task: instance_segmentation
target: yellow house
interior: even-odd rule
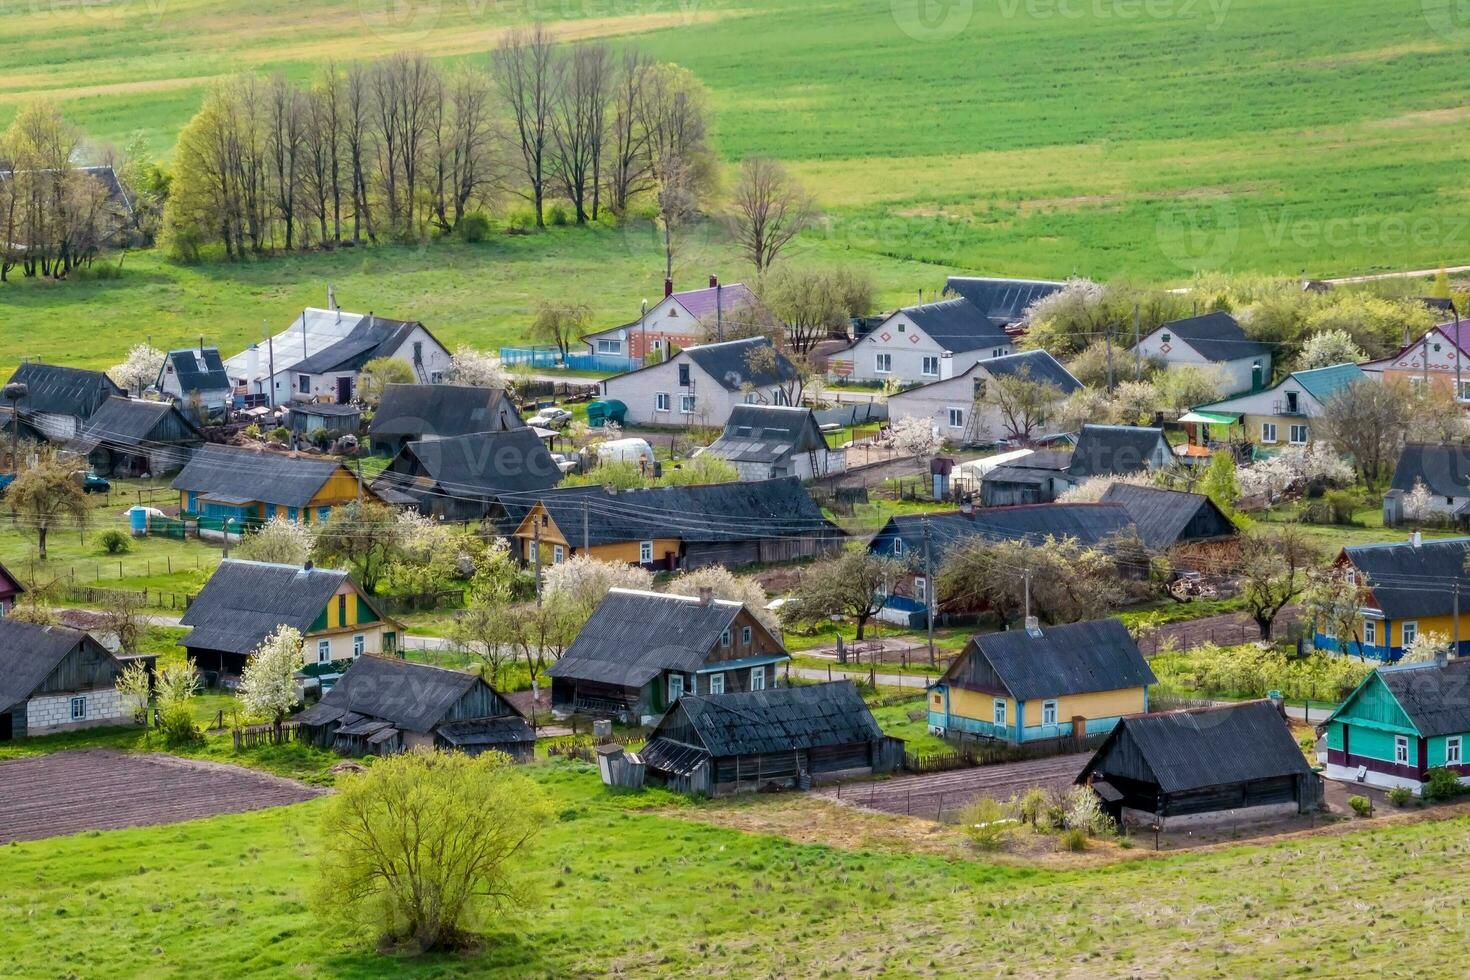
[[[678,536],[660,536],[652,530],[610,528],[605,519],[606,506],[597,507],[592,500],[583,503],[549,507],[544,501],[537,501],[512,533],[516,554],[528,564],[535,564],[539,556],[540,564],[559,564],[575,554],[587,554],[602,561],[627,563],[668,570],[678,567],[682,543]]]
[[[1268,452],[1290,446],[1308,446],[1322,440],[1314,430],[1316,420],[1322,415],[1326,404],[1338,391],[1366,377],[1356,364],[1346,363],[1320,368],[1294,372],[1269,388],[1197,407],[1182,417],[1180,422],[1200,424],[1209,438],[1225,441],[1238,434],[1240,439]]]
[[[228,559],[221,563],[180,621],[192,630],[180,641],[200,669],[238,675],[252,652],[284,626],[294,629],[303,637],[303,666],[353,661],[367,654],[398,655],[403,626],[381,613],[344,570],[315,568],[309,561],[305,566]]]
[[[1121,621],[1109,619],[1042,628],[1032,618],[1024,629],[973,636],[945,674],[929,690],[929,727],[938,734],[978,736],[1018,743],[1064,737],[1082,737],[1110,732],[1121,717],[1148,711],[1148,686],[1157,680]]]
[[[1318,621],[1313,642],[1316,648],[1390,662],[1399,660],[1419,636],[1434,633],[1453,644],[1458,641],[1457,657],[1470,652],[1470,575],[1465,568],[1470,549],[1470,538],[1460,537],[1426,541],[1416,532],[1408,541],[1345,547],[1334,565],[1340,574],[1363,591],[1352,636],[1335,636],[1328,622]]]
[[[278,517],[292,522],[315,523],[327,521],[333,508],[356,500],[367,492],[356,475],[338,460],[315,457],[297,457],[207,444],[194,452],[171,486],[179,492],[181,511],[214,522],[236,521],[242,524],[268,521]]]

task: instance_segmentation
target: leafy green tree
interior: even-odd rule
[[[401,359],[390,357],[372,359],[364,365],[359,377],[356,393],[358,399],[368,406],[377,407],[388,384],[414,384],[415,378],[411,366]]]
[[[1236,478],[1236,464],[1230,453],[1223,451],[1213,453],[1199,485],[1199,492],[1205,495],[1228,516],[1233,516],[1240,497],[1240,491]]]
[[[46,561],[48,535],[52,530],[66,526],[85,527],[89,521],[91,510],[74,465],[53,454],[47,454],[34,466],[20,474],[6,490],[5,497],[17,526],[36,538],[40,559]]]
[[[863,640],[867,623],[883,608],[889,590],[907,571],[906,566],[894,559],[870,553],[864,548],[854,547],[836,557],[817,562],[803,571],[789,602],[782,609],[782,616],[788,623],[809,624],[824,622],[835,616],[848,616],[856,623],[856,639]]]
[[[1287,526],[1276,532],[1258,532],[1242,536],[1239,563],[1237,569],[1241,597],[1248,611],[1258,627],[1261,639],[1270,640],[1274,621],[1284,607],[1301,595],[1307,587],[1319,554],[1299,528]]]

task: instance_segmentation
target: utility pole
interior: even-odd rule
[[[590,534],[589,501],[585,500],[582,502],[583,520],[583,532],[582,549],[584,554],[589,553],[590,547]]]
[[[1454,397],[1458,404],[1462,399],[1461,357],[1460,336],[1460,319],[1457,307],[1455,313],[1455,324],[1454,339],[1456,380]]]
[[[1454,631],[1452,657],[1460,657],[1460,645],[1461,635],[1459,605],[1460,589],[1460,583],[1457,575],[1453,589],[1453,609]]]
[[[934,635],[934,621],[935,605],[934,601],[935,585],[933,578],[931,543],[931,528],[929,518],[925,516],[922,523],[924,542],[925,590],[928,653],[930,665],[934,666],[937,662]]]
[[[1139,304],[1135,303],[1134,310],[1134,342],[1135,364],[1135,381],[1141,380],[1141,365],[1142,359],[1139,345],[1141,340],[1140,335],[1140,309]]]
[[[535,597],[537,606],[541,605],[542,597],[542,586],[540,540],[540,521],[533,521],[533,547],[532,556],[534,564]]]
[[[642,355],[642,363],[647,366],[649,353],[647,345],[646,324],[646,318],[648,303],[646,298],[642,300],[640,315],[640,324]]]
[[[1422,349],[1424,394],[1428,395],[1429,373],[1429,335],[1431,331],[1426,331],[1423,340],[1423,351]]]
[[[226,518],[223,523],[222,527],[223,535],[223,558],[228,560],[230,545],[230,526],[234,519],[232,518]]]
[[[363,499],[363,487],[361,469],[361,461],[360,456],[354,459],[356,469],[357,483],[357,500],[360,506]]]

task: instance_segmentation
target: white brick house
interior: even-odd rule
[[[765,336],[687,348],[669,360],[610,378],[602,383],[604,397],[619,400],[627,406],[626,422],[631,425],[725,426],[736,406],[744,404],[783,405],[792,400],[796,385],[796,368],[777,350],[773,370],[759,364],[752,368],[752,358],[759,360],[771,343]]]
[[[115,687],[123,665],[95,639],[85,632],[57,626],[42,626],[0,618],[0,740],[47,734],[56,732],[125,722],[131,712]]]
[[[895,379],[906,384],[940,381],[963,373],[979,361],[1015,353],[1014,341],[965,298],[957,298],[898,310],[847,349],[828,357],[829,372],[846,380],[880,382]]]
[[[1061,399],[1080,389],[1083,385],[1046,351],[1035,350],[976,362],[966,371],[951,378],[908,389],[889,396],[888,406],[890,422],[913,417],[927,420],[944,441],[954,445],[987,445],[1018,436],[1001,409],[984,398],[987,384],[1000,377],[1021,377],[1055,386]],[[1044,422],[1043,417],[1031,419],[1033,431],[1027,434],[1034,437]]]

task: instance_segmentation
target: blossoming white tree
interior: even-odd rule
[[[542,583],[543,595],[563,597],[570,605],[579,611],[584,621],[612,588],[647,589],[651,587],[653,576],[651,572],[640,567],[620,562],[606,562],[584,554],[578,554],[563,562],[547,566],[544,570]]]
[[[156,382],[162,370],[165,358],[165,353],[147,344],[138,344],[133,347],[123,361],[110,368],[107,373],[111,379],[121,387],[135,395],[140,394],[145,387]]]
[[[1410,522],[1421,523],[1429,519],[1433,513],[1433,497],[1428,488],[1421,479],[1416,478],[1414,485],[1410,491],[1403,497],[1403,509],[1404,515]]]
[[[702,589],[709,589],[713,598],[742,602],[762,624],[774,631],[779,627],[779,618],[774,611],[767,609],[768,599],[765,589],[754,578],[739,578],[722,565],[710,565],[683,573],[676,577],[667,589],[671,594],[689,596],[699,596]]]
[[[465,345],[461,345],[455,350],[446,379],[452,384],[487,388],[507,388],[510,384],[510,377],[498,358]]]
[[[263,641],[247,660],[238,691],[238,697],[247,714],[271,718],[278,737],[286,715],[297,701],[295,690],[294,673],[302,664],[302,635],[294,628],[283,626]]]

